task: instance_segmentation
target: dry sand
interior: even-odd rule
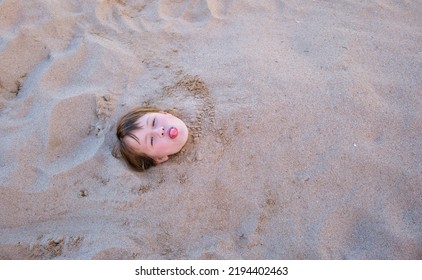
[[[422,1],[285,1],[183,0],[26,1],[0,0],[0,259],[422,259]],[[112,155],[117,120],[133,106],[142,104],[178,111],[191,129],[189,142],[182,152],[166,163],[143,173],[133,172]]]

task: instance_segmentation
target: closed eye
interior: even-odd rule
[[[154,142],[154,137],[151,137],[150,142],[150,143],[153,148]],[[156,120],[155,116],[152,122],[152,127],[155,127]]]

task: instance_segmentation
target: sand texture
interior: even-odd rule
[[[177,0],[104,0],[34,1],[0,0],[0,259],[422,259],[422,1],[377,0],[373,1]],[[167,162],[144,173],[133,172],[114,154],[116,122],[134,105],[150,105],[177,112],[190,128],[188,144]]]

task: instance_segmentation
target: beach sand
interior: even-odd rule
[[[422,1],[288,1],[178,0],[30,1],[0,0],[0,259],[422,259]],[[190,129],[190,138],[183,150],[165,163],[142,173],[133,172],[112,152],[116,142],[116,122],[135,105],[150,105],[178,112]]]

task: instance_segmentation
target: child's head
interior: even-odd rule
[[[122,156],[129,166],[138,171],[142,171],[147,169],[152,166],[159,164],[168,160],[168,156],[179,152],[188,140],[188,129],[185,123],[178,118],[170,114],[154,108],[147,108],[139,107],[133,109],[121,118],[117,126],[117,137],[119,141],[119,148]]]

